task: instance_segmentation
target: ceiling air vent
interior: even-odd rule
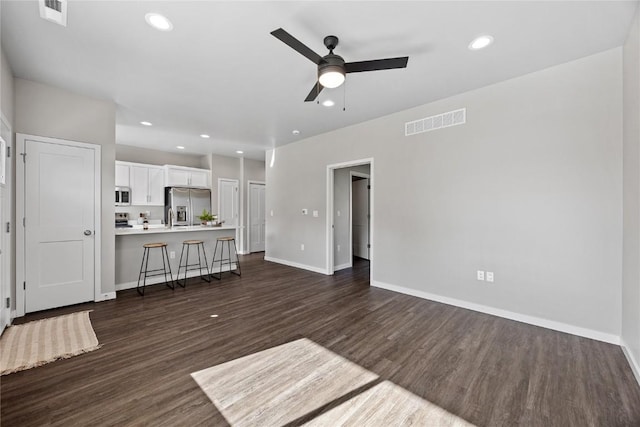
[[[39,0],[39,9],[41,18],[58,24],[66,27],[67,23],[67,0]]]
[[[409,122],[405,123],[405,136],[409,136],[439,129],[459,125],[466,123],[466,108],[462,108],[457,110]]]

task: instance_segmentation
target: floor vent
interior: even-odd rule
[[[67,23],[67,0],[39,0],[39,9],[41,18],[58,24],[66,27]]]
[[[405,136],[409,136],[448,127],[459,125],[466,123],[466,108],[461,109],[417,120],[405,123]]]

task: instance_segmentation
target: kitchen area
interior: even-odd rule
[[[248,179],[264,180],[264,162],[216,155],[198,156],[178,155],[151,150],[140,151],[133,147],[121,146],[115,165],[115,291],[136,288],[143,254],[143,245],[150,243],[166,243],[170,267],[175,280],[184,240],[203,240],[207,266],[211,266],[218,237],[234,237],[239,254],[243,251],[244,225],[247,213],[242,202],[242,182]],[[159,252],[151,251],[147,270],[162,269],[164,260]],[[225,197],[220,181],[236,181],[235,198]],[[147,286],[164,282],[164,276],[147,278]],[[179,164],[151,164],[138,162],[147,159],[160,163],[164,161],[172,161]],[[191,252],[188,264],[197,263],[197,252]],[[187,271],[187,277],[194,277],[200,274],[197,270]],[[223,266],[223,272],[235,268],[233,264]],[[219,269],[217,263],[212,273],[217,273]],[[184,267],[179,277],[184,278]],[[219,247],[216,260],[221,256]],[[252,164],[245,168],[245,162]]]

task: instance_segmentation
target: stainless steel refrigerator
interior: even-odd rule
[[[169,214],[173,213],[173,226],[184,226],[197,225],[201,223],[198,217],[202,214],[204,209],[211,213],[211,191],[207,189],[196,189],[180,187],[165,187],[165,224],[170,224]]]

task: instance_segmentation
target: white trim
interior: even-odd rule
[[[635,378],[640,386],[640,364],[634,357],[632,353],[627,346],[624,340],[622,338],[620,339],[621,343],[620,344],[624,354],[631,368]]]
[[[267,261],[285,265],[318,273],[328,275],[325,269],[313,266],[298,263],[286,260],[265,256],[263,260]]]
[[[245,232],[244,227],[245,229],[244,193],[244,185],[241,184],[244,178],[244,157],[240,157],[240,177],[238,183],[238,224],[236,224],[240,227],[237,233],[238,237],[238,248],[241,253],[245,251]]]
[[[247,228],[246,226],[247,232],[247,246],[242,253],[245,254],[251,254],[251,243],[250,236],[251,230],[250,232],[251,226],[251,185],[262,185],[265,189],[265,203],[266,201],[266,184],[264,181],[260,181],[248,180],[247,183]],[[266,202],[265,204],[265,222],[266,220]]]
[[[116,292],[114,291],[112,292],[102,293],[99,298],[96,299],[95,302],[107,301],[108,300],[116,299]]]
[[[1,293],[3,298],[1,302],[0,317],[0,323],[3,329],[11,324],[15,312],[11,310],[11,306],[15,305],[15,301],[11,300],[10,308],[6,308],[5,303],[5,298],[12,298],[12,290],[14,286],[11,279],[11,274],[14,264],[14,248],[12,242],[12,237],[15,232],[15,225],[12,218],[14,210],[13,201],[13,181],[14,183],[12,160],[15,156],[13,129],[12,124],[0,110],[0,119],[8,132],[5,151],[8,147],[11,153],[11,158],[6,157],[6,150],[3,154],[5,161],[4,165],[5,182],[3,185],[4,199],[1,207],[3,220],[5,224],[10,224],[10,232],[2,231],[2,237],[0,240],[2,248],[2,267],[1,265],[2,274],[0,278]],[[0,225],[4,230],[4,223]],[[4,324],[5,318],[7,323]]]
[[[99,145],[56,138],[45,137],[18,133],[16,137],[16,149],[14,155],[18,156],[17,149],[24,153],[26,140],[90,149],[94,151],[94,246],[94,301],[102,301],[104,297],[101,288],[101,215],[102,211],[101,196],[101,146]],[[25,215],[25,199],[24,195],[25,163],[16,159],[16,270],[16,314],[19,318],[25,315],[25,289],[18,284],[24,283],[26,277],[25,262],[25,231],[21,220]]]
[[[541,327],[613,344],[620,345],[620,337],[616,335],[576,326],[533,316],[526,315],[492,307],[460,300],[400,286],[393,285],[378,281],[371,281],[371,286],[417,297],[475,311]]]
[[[370,184],[370,176],[371,175],[355,171],[350,171],[349,194],[349,260],[351,267],[353,264],[353,200],[352,192],[353,186],[353,177],[355,176],[367,179],[369,180],[369,186]],[[371,230],[371,225],[369,220],[368,229],[368,234],[372,231]],[[372,212],[369,212],[370,217]],[[368,239],[371,237],[368,235]]]
[[[334,267],[334,272],[337,271],[349,268],[353,267],[352,266],[352,262],[348,263],[342,264],[335,266]]]

